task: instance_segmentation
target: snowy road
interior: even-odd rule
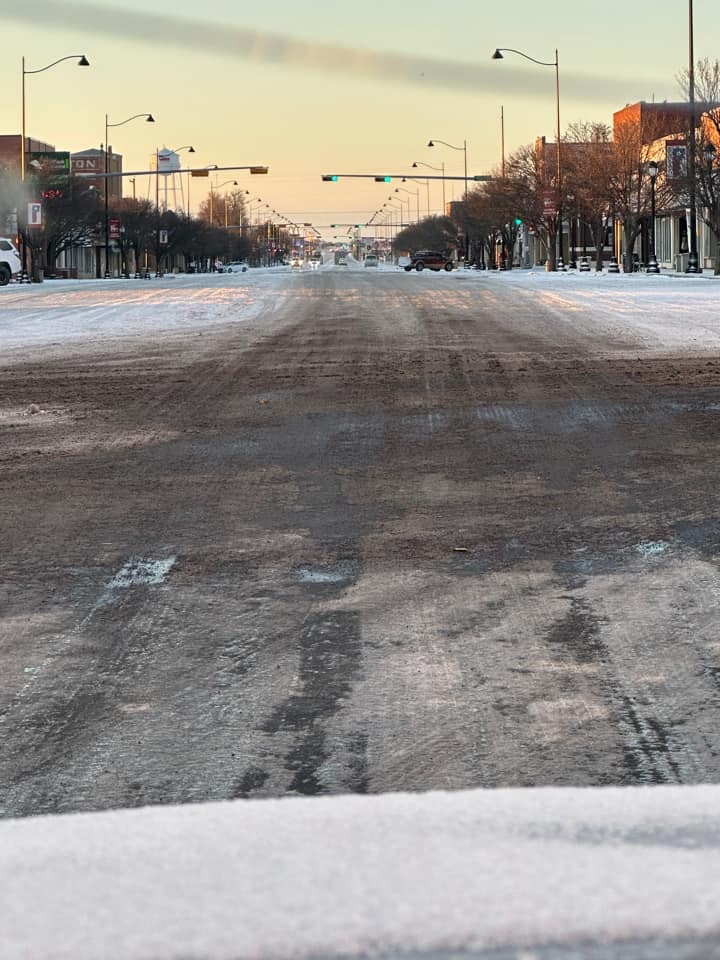
[[[496,786],[719,782],[720,558],[717,482],[720,404],[720,328],[715,281],[692,278],[447,275],[331,269],[144,281],[50,284],[0,290],[3,360],[0,376],[3,553],[0,557],[0,807],[6,816],[236,797]]]

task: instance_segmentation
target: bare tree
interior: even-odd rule
[[[635,267],[633,254],[635,244],[643,225],[650,212],[650,180],[648,172],[648,162],[652,158],[654,141],[658,139],[662,129],[658,115],[652,112],[641,110],[637,118],[616,124],[611,163],[611,199],[614,217],[619,217],[622,222],[622,242],[623,271],[632,272]]]
[[[590,233],[596,253],[596,271],[603,268],[603,251],[613,209],[613,175],[614,171],[612,133],[610,128],[602,122],[590,121],[573,123],[568,128],[568,144],[565,153],[566,188],[571,199],[572,211]]]
[[[392,247],[397,253],[410,252],[422,249],[445,251],[457,243],[457,227],[450,218],[434,216],[422,220],[407,227],[399,232],[393,241]]]
[[[720,61],[705,59],[698,61],[695,70],[695,86],[694,93],[697,106],[697,116],[701,118],[695,133],[696,179],[696,193],[700,209],[700,216],[715,237],[714,273],[720,275],[720,257],[717,252],[720,245],[720,180],[718,166],[720,150]],[[685,94],[689,94],[689,73],[685,70],[677,79]],[[683,180],[676,183],[676,194],[688,195],[687,183]]]

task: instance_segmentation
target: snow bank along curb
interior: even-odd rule
[[[126,960],[277,958],[453,950],[660,938],[720,937],[720,787],[646,787],[642,788],[509,790],[259,801],[154,808],[0,822],[3,960],[117,957]]]

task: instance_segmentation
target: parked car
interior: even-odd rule
[[[364,266],[367,267],[378,267],[379,263],[377,256],[373,254],[369,254],[365,257]]]
[[[19,253],[14,244],[10,239],[0,237],[0,285],[7,285],[14,276],[20,273],[22,264]]]
[[[425,268],[436,271],[444,270],[449,272],[453,270],[454,266],[453,260],[449,257],[442,253],[435,251],[422,250],[413,254],[410,259],[410,263],[405,265],[405,272],[414,269],[421,272]]]
[[[225,265],[224,269],[226,273],[241,272],[245,272],[248,268],[247,263],[242,261],[233,261]]]

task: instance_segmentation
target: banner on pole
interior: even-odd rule
[[[27,210],[27,226],[35,228],[42,227],[42,204],[38,202],[29,202]]]

